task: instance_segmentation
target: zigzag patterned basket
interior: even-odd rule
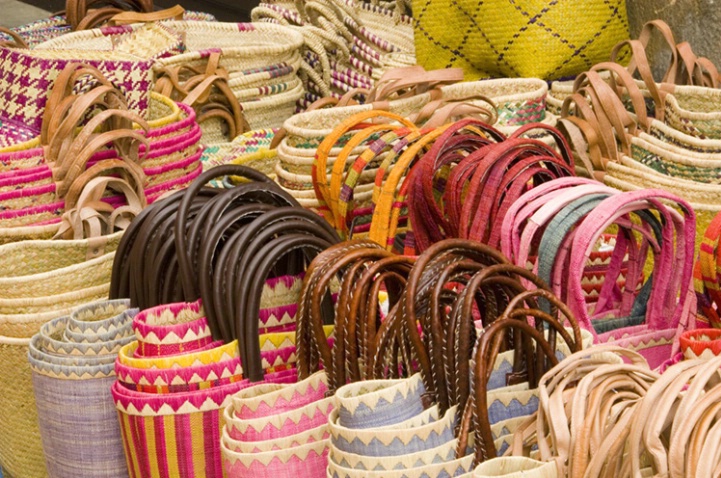
[[[316,428],[327,423],[329,414],[334,408],[333,398],[329,397],[321,400],[312,402],[300,408],[264,417],[246,420],[235,418],[231,407],[225,410],[224,418],[230,437],[236,440],[249,442],[270,440],[272,439],[288,437],[301,432]]]
[[[340,425],[338,411],[334,409],[329,418],[329,424],[333,445],[340,451],[366,456],[395,456],[412,453],[435,448],[454,439],[454,432],[456,424],[456,407],[451,407],[441,419],[423,425],[401,428],[399,423],[394,427],[365,429],[350,429]]]
[[[327,465],[328,445],[330,440],[326,439],[300,445],[292,448],[256,453],[239,453],[229,450],[223,442],[221,447],[223,454],[223,462],[228,478],[275,478],[283,476],[311,478],[324,476]]]
[[[378,471],[356,470],[339,466],[331,462],[329,463],[327,475],[330,478],[416,478],[420,477],[437,478],[455,477],[466,474],[472,470],[474,459],[473,455],[469,455],[459,459],[402,470],[389,470]]]
[[[77,309],[68,317],[57,319],[44,326],[32,340],[28,359],[31,367],[40,430],[48,473],[52,476],[123,478],[128,475],[115,408],[109,390],[115,379],[114,366],[115,357],[121,345],[132,340],[132,330],[129,326],[138,310],[129,308],[130,304],[127,300],[97,302]]]
[[[321,371],[296,384],[260,384],[237,393],[232,399],[232,405],[228,406],[224,414],[226,426],[223,432],[222,448],[225,470],[229,478],[258,477],[301,476],[311,478],[325,476],[329,442],[328,415],[334,408],[334,397],[324,398],[328,390],[327,375]]]

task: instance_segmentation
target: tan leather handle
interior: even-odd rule
[[[677,83],[680,66],[674,35],[667,23],[659,19],[655,19],[644,24],[637,40],[644,52],[643,56],[638,56],[634,53],[628,65],[628,70],[631,74],[635,73],[639,65],[638,61],[644,61],[648,64],[645,50],[654,32],[658,32],[663,39],[671,53],[671,61],[666,71],[662,80],[663,83]],[[616,61],[613,57],[611,61]]]
[[[0,32],[11,37],[13,39],[10,41],[0,41],[0,46],[5,47],[25,49],[29,49],[28,45],[21,36],[12,30],[6,27],[0,26]]]
[[[102,86],[78,97],[68,97],[62,101],[48,122],[43,124],[46,129],[46,137],[50,136],[48,140],[41,137],[41,144],[46,147],[46,159],[48,163],[55,163],[63,154],[74,140],[77,130],[88,116],[89,112],[97,110],[116,111],[126,111],[122,96],[118,98],[118,92],[114,88]],[[106,115],[100,116],[109,122],[104,129],[108,130],[119,129],[133,129],[133,120],[140,119],[143,126],[144,121],[136,115],[118,115]],[[99,122],[94,121],[95,127],[105,126]]]
[[[60,106],[66,98],[74,98],[73,89],[78,79],[87,75],[100,86],[114,88],[108,79],[96,68],[81,62],[74,62],[68,64],[60,73],[53,84],[43,115],[41,134],[41,144],[47,144],[51,136],[51,124],[58,124],[63,115],[57,115]],[[69,109],[70,104],[66,103],[63,112]]]
[[[53,165],[54,173],[56,180],[63,180],[72,168],[76,166],[80,158],[81,151],[93,137],[97,136],[96,132],[101,125],[112,119],[117,118],[119,123],[123,121],[131,127],[121,128],[110,128],[108,132],[118,131],[129,133],[134,132],[132,138],[137,139],[148,146],[147,138],[132,129],[133,122],[137,123],[144,131],[147,131],[148,126],[144,119],[132,112],[120,110],[107,110],[99,113],[91,119],[70,144],[68,148],[60,153]],[[122,145],[118,144],[119,148],[119,153],[127,160],[138,163],[137,150],[122,149]],[[117,137],[124,140],[125,134]],[[132,137],[128,134],[128,138]]]
[[[451,84],[463,81],[463,69],[455,68],[427,71],[417,65],[412,67],[389,69],[378,81],[368,96],[367,102],[373,102],[381,100],[386,100],[395,94],[403,92],[400,97],[414,96],[428,91],[442,85]]]
[[[141,133],[129,130],[117,130],[100,134],[96,136],[83,147],[67,169],[62,179],[58,179],[56,194],[60,197],[64,197],[68,192],[77,179],[82,177],[84,173],[93,169],[92,167],[85,172],[86,164],[95,153],[109,143],[114,142],[117,146],[121,140],[130,144],[125,148],[136,154],[140,143],[145,143],[147,148],[147,139]],[[131,161],[126,161],[118,160],[128,165],[132,165],[135,169],[142,172],[141,168]],[[122,156],[128,153],[121,153]]]
[[[154,8],[153,0],[128,0],[124,1],[110,0],[67,0],[65,12],[68,22],[74,30],[93,28],[100,25],[114,16],[129,9],[140,12],[152,12]]]
[[[480,116],[482,121],[490,125],[494,124],[498,117],[496,108],[492,100],[488,99],[486,101],[491,107],[486,107],[466,102],[452,102],[445,105],[436,110],[432,115],[423,125],[426,128],[431,128],[435,129],[451,122],[453,117],[458,116],[468,117],[473,116]]]
[[[147,204],[142,184],[131,185],[126,179],[102,176],[94,178],[87,182],[76,202],[72,206],[66,203],[66,211],[63,215],[61,224],[55,238],[72,239],[95,238],[114,232],[116,228],[124,229],[128,227],[131,220],[143,210]],[[127,205],[116,208],[101,200],[108,188],[112,189],[122,194],[126,199]],[[104,169],[109,170],[106,165],[101,165]]]
[[[108,22],[109,25],[122,25],[136,23],[148,23],[166,20],[183,20],[185,9],[180,5],[176,5],[167,9],[156,11],[150,13],[124,12],[113,16]]]
[[[124,11],[118,8],[106,7],[108,8],[92,9],[88,10],[84,17],[79,21],[75,29],[77,31],[87,30],[97,28],[108,22],[113,17]]]
[[[215,53],[209,57],[204,69],[197,67],[189,67],[167,68],[162,71],[161,76],[156,83],[155,90],[176,100],[191,106],[196,110],[198,123],[202,122],[210,118],[219,118],[228,124],[228,135],[232,138],[249,130],[249,126],[243,114],[241,104],[228,85],[228,72],[220,64],[220,53]],[[181,80],[181,72],[186,69],[190,70],[192,76],[186,80]]]
[[[146,177],[142,169],[138,165],[117,159],[110,159],[101,161],[89,168],[81,174],[69,185],[67,195],[64,197],[66,209],[71,209],[77,206],[87,206],[87,201],[97,197],[97,190],[91,188],[86,191],[86,187],[90,184],[93,179],[111,174],[119,174],[121,178],[133,188],[138,198],[144,198],[144,186],[146,181]],[[141,204],[146,204],[144,199],[141,199]],[[85,192],[85,196],[81,195]]]

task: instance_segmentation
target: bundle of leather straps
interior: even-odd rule
[[[719,210],[720,189],[717,183],[721,133],[719,108],[721,96],[717,69],[709,60],[695,56],[687,43],[677,44],[667,24],[657,20],[646,24],[639,39],[622,42],[612,52],[611,61],[598,64],[577,78],[573,84],[554,87],[548,103],[557,102],[564,119],[560,121],[577,158],[579,174],[593,177],[613,187],[628,191],[649,188],[665,189],[687,200],[698,213],[700,237]],[[671,49],[671,61],[661,81],[654,78],[644,50],[654,32],[658,32]],[[631,51],[631,61],[626,68],[615,62],[623,51]],[[555,88],[556,100],[551,100]]]
[[[110,297],[129,297],[132,304],[142,309],[178,301],[193,302],[200,298],[214,339],[228,342],[237,339],[240,345],[244,375],[254,381],[262,379],[264,371],[261,365],[259,342],[259,317],[266,320],[265,331],[292,330],[297,300],[297,288],[310,261],[322,251],[339,241],[337,235],[323,219],[299,206],[295,200],[262,174],[245,167],[225,165],[204,173],[188,189],[156,202],[134,220],[119,246],[114,264]],[[230,189],[214,189],[205,186],[208,182],[227,175],[241,176],[247,180]],[[280,304],[272,298],[274,291],[285,291]],[[275,309],[273,316],[261,313],[261,309]]]
[[[473,241],[449,239],[433,245],[417,258],[396,255],[370,241],[357,240],[341,243],[320,254],[308,269],[299,308],[297,332],[299,378],[308,377],[322,366],[328,376],[328,388],[333,391],[351,382],[374,379],[410,377],[419,371],[422,377],[425,403],[436,405],[441,416],[450,410],[462,421],[456,457],[466,456],[467,445],[475,446],[478,461],[497,455],[494,440],[509,439],[520,418],[534,412],[538,402],[537,387],[540,377],[562,358],[590,344],[591,335],[580,330],[571,312],[540,279],[526,269],[512,265],[500,252]],[[337,308],[322,307],[332,299],[329,286],[334,279],[339,285]],[[323,336],[323,325],[332,322],[335,326],[335,342],[330,347]],[[379,291],[387,291],[387,302],[379,300]],[[548,304],[548,310],[543,311],[540,304]]]
[[[687,360],[669,367],[661,374],[651,370],[643,357],[627,349],[610,346],[598,346],[571,356],[542,378],[540,385],[542,400],[537,414],[519,429],[509,454],[541,460],[526,463],[526,470],[550,468],[545,475],[533,475],[527,470],[528,476],[584,476],[588,477],[621,476],[712,476],[719,466],[718,449],[718,399],[721,389],[717,378],[721,358]],[[516,458],[500,458],[488,463],[488,467],[508,467]]]
[[[228,84],[229,74],[227,70],[219,65],[220,53],[212,52],[208,57],[204,68],[190,64],[186,64],[175,66],[164,66],[156,74],[157,79],[154,89],[164,95],[193,107],[196,112],[198,123],[204,126],[204,133],[207,137],[206,142],[211,138],[223,137],[232,139],[249,130],[250,128],[243,114],[241,105]],[[220,121],[221,125],[215,125],[212,120]],[[220,131],[207,131],[211,127]]]

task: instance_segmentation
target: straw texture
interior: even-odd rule
[[[413,0],[416,52],[418,63],[429,69],[449,67],[463,67],[467,80],[492,77],[536,77],[549,80],[575,75],[606,59],[614,45],[628,38],[628,24],[625,1],[606,2],[599,0],[590,1],[578,0],[559,2],[526,2],[519,4],[502,0],[495,0],[484,4],[481,11],[473,1],[460,1]],[[581,16],[585,21],[579,22]]]
[[[21,476],[31,478],[45,478],[47,474],[44,460],[41,459],[43,452],[33,391],[30,366],[27,360],[27,352],[30,339],[18,339],[0,336],[0,375],[6,385],[0,388],[0,435],[4,436],[0,444],[0,463],[9,476]]]
[[[120,346],[133,338],[130,324],[138,309],[129,309],[129,300],[99,302],[78,308],[68,317],[55,320],[43,327],[38,335],[33,338],[29,354],[39,422],[49,476],[66,477],[127,477],[127,471],[116,413],[109,390],[114,380],[114,361]]]

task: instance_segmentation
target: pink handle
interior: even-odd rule
[[[576,231],[572,246],[573,253],[569,265],[569,305],[576,314],[580,325],[595,333],[585,305],[581,283],[583,266],[598,238],[609,225],[630,212],[651,209],[659,211],[664,220],[661,251],[655,259],[653,286],[647,312],[647,327],[656,330],[676,327],[680,320],[687,298],[685,293],[691,280],[695,231],[695,216],[689,204],[674,195],[661,190],[642,190],[619,194],[605,200],[588,215]],[[674,201],[686,212],[685,220],[675,211],[660,204],[661,199]],[[676,232],[676,251],[674,251],[674,232]],[[681,294],[677,304],[676,299],[680,289]]]
[[[516,238],[520,239],[517,254],[517,265],[524,267],[531,253],[531,246],[537,233],[548,225],[558,212],[577,199],[592,194],[604,193],[614,195],[617,191],[598,183],[590,183],[568,189],[562,189],[550,192],[533,202],[540,207],[534,212],[529,210],[523,211],[523,215],[518,216],[519,225],[526,221],[526,225],[521,232],[520,237],[516,234]],[[557,287],[553,292],[560,296],[562,291]],[[559,254],[565,249],[561,248]],[[534,270],[538,269],[536,264]],[[524,216],[533,213],[529,216]]]
[[[507,212],[504,219],[501,234],[501,247],[503,254],[510,258],[516,257],[520,244],[520,238],[517,232],[523,222],[516,219],[524,211],[523,221],[529,215],[526,211],[538,209],[538,204],[534,208],[533,203],[541,198],[549,192],[558,189],[576,186],[586,184],[599,184],[591,179],[576,177],[569,177],[567,178],[562,178],[546,183],[534,188],[523,195],[515,202]],[[515,263],[525,268],[525,264]]]

